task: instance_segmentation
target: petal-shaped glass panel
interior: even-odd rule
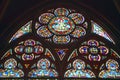
[[[53,38],[54,43],[59,44],[66,44],[70,42],[70,36],[69,35],[67,36],[58,36],[54,35]]]
[[[26,55],[28,54],[23,54],[22,56],[22,60],[26,61],[29,60],[33,60],[34,58],[34,54]]]
[[[72,19],[76,24],[82,24],[85,20],[84,16],[82,14],[78,13],[73,13],[68,16],[68,17]]]
[[[39,36],[47,38],[52,36],[53,34],[48,30],[47,26],[41,26],[37,31],[37,33]]]
[[[90,46],[99,46],[99,45],[98,41],[94,40],[89,40],[87,44]]]
[[[90,61],[100,61],[101,60],[101,56],[99,54],[95,55],[92,55],[90,53],[88,57]]]
[[[50,19],[54,17],[54,14],[50,13],[46,13],[42,14],[39,18],[40,23],[47,24],[49,24],[47,23],[51,20]]]
[[[55,15],[58,16],[66,16],[70,13],[69,12],[67,9],[63,8],[57,8],[54,12]]]
[[[16,47],[15,46],[14,52],[15,50],[15,53],[19,54],[23,53],[24,49],[24,46],[20,45]]]
[[[34,46],[34,53],[37,54],[41,54],[43,52],[44,48],[42,46],[36,45],[38,46]]]
[[[84,28],[80,27],[76,27],[76,28],[70,35],[77,38],[81,38],[80,37],[85,35],[86,34],[86,30]]]
[[[82,54],[87,54],[88,52],[88,46],[82,46],[79,48],[79,52]]]
[[[34,46],[35,45],[35,41],[33,39],[29,39],[25,41],[24,45],[27,46]]]
[[[100,53],[104,55],[108,54],[109,50],[108,48],[104,46],[100,46],[99,49],[100,49]]]

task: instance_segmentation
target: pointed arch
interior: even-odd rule
[[[100,23],[98,22],[94,22],[94,19],[92,19],[85,14],[81,11],[77,11],[76,9],[63,8],[59,7],[60,8],[53,8],[44,12],[42,12],[37,16],[33,16],[33,20],[30,21],[20,28],[12,37],[8,43],[13,42],[14,44],[14,40],[16,40],[16,44],[12,46],[9,46],[10,50],[5,53],[2,57],[1,60],[5,59],[6,60],[11,56],[17,61],[14,63],[19,62],[17,66],[19,68],[23,70],[22,75],[24,71],[24,76],[20,76],[19,77],[38,78],[43,78],[47,77],[52,78],[50,77],[59,78],[61,77],[64,78],[105,78],[101,75],[104,71],[105,75],[109,75],[105,73],[106,72],[108,71],[104,69],[105,61],[107,65],[110,59],[114,59],[111,61],[116,63],[114,64],[118,65],[120,64],[114,61],[112,61],[120,58],[118,53],[110,46],[109,45],[115,46],[115,43],[108,33],[104,30],[104,26],[97,25]],[[4,70],[0,70],[0,76],[6,71]],[[117,75],[113,75],[115,76],[119,76],[119,72],[118,71]],[[19,37],[24,36],[21,38]],[[109,43],[112,42],[113,44]],[[9,65],[9,63],[6,64]],[[32,34],[27,34],[30,33]],[[118,77],[113,77],[116,78]]]

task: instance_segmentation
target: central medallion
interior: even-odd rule
[[[48,27],[50,31],[57,35],[66,35],[70,33],[74,30],[75,26],[73,21],[67,17],[61,16],[57,17],[54,17],[49,23]]]

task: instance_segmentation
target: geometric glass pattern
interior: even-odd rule
[[[51,59],[55,61],[55,59],[53,55],[50,51],[50,50],[46,48],[45,54],[46,56],[51,58]]]
[[[109,50],[106,46],[95,40],[91,39],[92,40],[89,40],[85,42],[82,43],[84,43],[79,49],[80,54],[82,54],[82,55],[87,57],[89,60],[90,61],[100,61],[105,58],[102,57],[105,57],[107,54],[108,56]]]
[[[32,59],[36,58],[36,56],[38,56],[42,54],[44,50],[44,48],[43,48],[41,43],[32,39],[28,39],[25,41],[23,41],[19,43],[19,45],[14,48],[15,53],[23,58],[21,59],[25,61],[34,60]]]
[[[59,57],[61,61],[63,60],[64,56],[65,56],[68,49],[55,49],[55,51]]]
[[[9,49],[1,58],[1,60],[12,55],[13,53],[12,54],[12,49]]]
[[[75,49],[71,54],[69,57],[67,61],[68,61],[73,58],[78,56],[77,49]]]

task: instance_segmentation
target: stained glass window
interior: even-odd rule
[[[5,53],[1,56],[0,65],[0,77],[3,78],[19,77],[24,79],[25,78],[61,78],[59,79],[66,78],[95,78],[93,79],[100,78],[120,78],[119,61],[120,57],[119,54],[119,50],[117,50],[114,40],[112,39],[112,35],[108,34],[104,26],[100,26],[100,22],[94,22],[97,20],[93,19],[92,21],[88,13],[80,10],[64,8],[56,8],[48,10],[44,12],[40,11],[40,14],[36,15],[33,16],[33,20],[31,20],[23,26],[10,38],[8,46],[6,46],[6,51],[2,51],[1,53]]]

